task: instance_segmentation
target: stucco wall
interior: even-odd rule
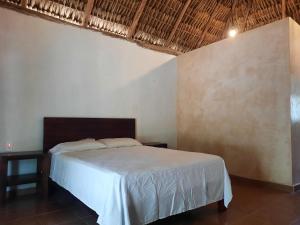
[[[291,114],[292,136],[292,148],[293,170],[293,184],[300,184],[300,26],[294,21],[290,19],[290,62],[291,84]]]
[[[178,148],[190,151],[196,151],[216,154],[223,157],[231,174],[248,178],[290,185],[292,184],[291,139],[290,113],[289,36],[289,20],[285,19],[239,35],[235,38],[225,40],[191,52],[178,57],[178,85],[177,114]]]
[[[70,26],[55,23],[0,8],[0,151],[4,149],[5,143],[11,142],[15,151],[41,149],[43,129],[42,118],[46,116],[107,117],[128,117],[137,119],[137,139],[144,141],[158,141],[167,142],[171,148],[176,146],[176,61],[174,56],[169,55],[142,48],[130,42],[105,36],[98,32],[94,32]],[[26,172],[33,170],[34,166],[31,162],[25,162],[17,169]]]

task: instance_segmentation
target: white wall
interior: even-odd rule
[[[42,145],[42,118],[46,116],[107,117],[132,117],[137,119],[137,138],[143,141],[158,141],[167,142],[170,147],[176,147],[176,61],[174,56],[156,52],[139,47],[132,43],[122,40],[112,38],[99,33],[51,22],[0,8],[0,150],[8,141],[14,144],[14,150],[27,150],[40,149]]]

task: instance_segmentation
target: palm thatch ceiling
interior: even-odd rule
[[[0,6],[10,8],[25,13],[56,21],[70,24],[85,28],[103,32],[103,33],[135,42],[144,47],[153,49],[177,55],[209,44],[221,40],[227,36],[227,32],[230,27],[235,27],[240,33],[272,22],[288,16],[300,23],[300,0],[0,0]]]

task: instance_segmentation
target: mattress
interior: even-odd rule
[[[58,153],[52,154],[50,178],[62,187],[67,190],[98,214],[98,223],[102,225],[138,225],[147,224],[160,219],[190,210],[224,199],[226,208],[232,199],[231,183],[223,159],[214,155],[158,148],[146,146],[134,146],[132,147],[111,148]]]

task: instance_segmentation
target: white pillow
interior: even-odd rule
[[[142,144],[135,139],[129,138],[108,138],[104,139],[99,139],[98,141],[106,145],[106,147],[111,148],[123,147],[136,146],[142,146]]]
[[[77,141],[61,143],[50,149],[50,151],[52,154],[57,153],[67,152],[74,151],[89,150],[96,149],[106,148],[106,147],[103,143],[99,142],[94,139],[88,138],[89,139],[84,139]]]

